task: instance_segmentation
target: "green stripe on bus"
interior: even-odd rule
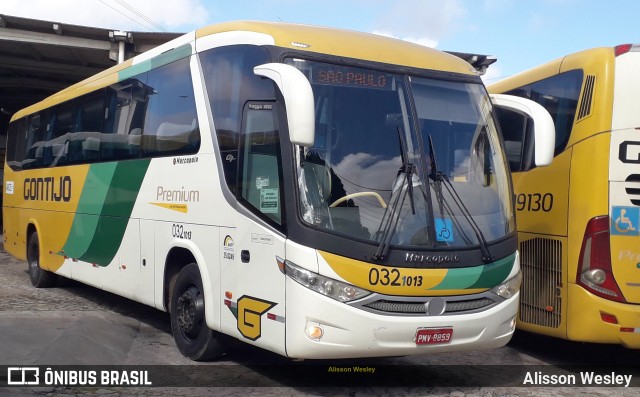
[[[469,289],[492,288],[498,285],[504,281],[511,271],[515,258],[514,254],[486,265],[466,268],[453,268],[448,270],[446,275],[440,284],[433,288],[435,290],[458,289]]]
[[[150,163],[150,159],[127,161],[116,163],[100,163],[91,165],[70,233],[63,249],[66,256],[102,266],[106,266],[111,263],[121,243],[143,180]]]
[[[68,238],[63,248],[64,255],[68,256],[75,259],[81,259],[87,250],[93,240],[98,224],[99,216],[102,211],[116,167],[117,163],[100,163],[91,165],[86,177]]]
[[[118,73],[118,81],[122,81],[149,71],[156,68],[189,56],[192,55],[193,50],[190,44],[185,44],[142,62],[138,64],[135,64],[128,68],[123,70]]]
[[[500,284],[506,280],[510,273],[513,267],[516,255],[515,252],[514,254],[484,266],[484,269],[480,277],[475,284],[469,288],[492,288]]]
[[[150,159],[133,161],[118,162],[110,185],[93,239],[82,259],[84,261],[97,264],[101,266],[106,266],[111,263],[120,246],[141,186],[150,163]]]
[[[436,290],[461,289],[467,289],[479,279],[482,273],[484,266],[473,266],[475,267],[459,268],[453,268],[448,270],[443,280],[436,286],[431,289]]]

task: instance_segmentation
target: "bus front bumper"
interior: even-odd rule
[[[291,279],[287,279],[286,324],[287,331],[286,342],[287,357],[303,359],[321,359],[404,356],[444,352],[489,349],[500,347],[508,343],[513,334],[519,299],[519,294],[499,304],[481,312],[455,315],[427,316],[404,316],[375,314],[334,300],[307,289]],[[429,328],[435,330],[452,329],[450,340],[441,343],[423,344],[416,344],[418,329]],[[316,330],[321,329],[321,338],[309,336],[309,328]]]

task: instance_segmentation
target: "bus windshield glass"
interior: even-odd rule
[[[482,84],[411,76],[299,59],[287,59],[288,63],[302,71],[311,82],[315,99],[316,129],[314,145],[298,150],[298,173],[301,216],[306,223],[316,228],[374,244],[426,250],[447,247],[482,247],[515,231],[507,170],[497,131],[490,112],[491,104]]]

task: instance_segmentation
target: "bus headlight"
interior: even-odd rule
[[[289,261],[285,261],[285,274],[303,286],[321,294],[341,302],[347,302],[359,299],[370,294],[371,292],[343,282],[320,275],[297,266]]]
[[[522,273],[518,272],[516,276],[513,277],[499,285],[490,290],[491,292],[505,299],[508,299],[514,296],[519,290],[521,285],[522,279]]]

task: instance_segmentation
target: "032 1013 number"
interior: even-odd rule
[[[550,193],[540,194],[542,193],[533,193],[531,194],[518,194],[516,197],[516,210],[521,211],[526,211],[539,212],[537,211],[549,212],[553,209],[554,196]]]
[[[423,278],[422,276],[402,276],[398,269],[384,269],[371,268],[369,271],[369,285],[398,286],[415,286],[417,287],[422,286]]]
[[[191,240],[191,231],[189,231],[185,230],[183,225],[179,224],[173,224],[172,227],[172,236],[175,238]]]

